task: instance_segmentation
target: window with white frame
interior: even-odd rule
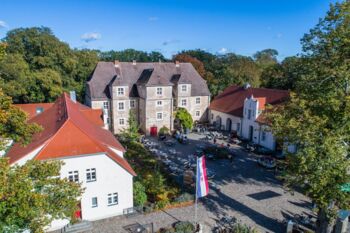
[[[187,106],[187,99],[182,99],[181,102],[181,106]]]
[[[86,180],[87,182],[91,182],[96,181],[96,169],[94,168],[89,168],[91,169],[86,169]]]
[[[214,114],[211,114],[211,118],[213,121],[214,117]]]
[[[248,113],[248,117],[247,117],[250,121],[251,117],[251,110],[249,108]]]
[[[135,100],[130,100],[130,108],[135,108]]]
[[[159,87],[157,87],[157,95],[160,96],[163,94],[163,88]]]
[[[118,102],[118,110],[121,111],[125,110],[125,107],[124,102]]]
[[[119,118],[119,125],[123,125],[121,126],[125,125],[125,119],[123,118]]]
[[[117,90],[117,95],[120,96],[124,96],[125,93],[124,88],[125,87],[118,87]]]
[[[98,206],[98,202],[97,197],[92,197],[91,202],[91,207],[94,208]]]
[[[181,88],[182,93],[183,92],[187,92],[187,85],[182,85]]]
[[[240,130],[240,123],[237,123],[237,132],[241,131]]]
[[[199,117],[200,115],[200,111],[196,111],[195,114],[196,117]]]
[[[158,120],[162,120],[163,118],[163,113],[161,112],[157,112],[156,115],[156,119]]]
[[[109,206],[113,205],[117,205],[118,203],[118,193],[112,193],[108,194],[108,204]]]
[[[103,108],[108,110],[109,109],[109,105],[108,101],[104,101],[103,104]]]
[[[159,100],[157,101],[156,102],[156,106],[162,106],[163,104],[164,103],[160,100]]]
[[[200,97],[197,97],[195,101],[196,104],[200,104],[201,101],[199,100],[201,100]]]
[[[265,141],[266,139],[266,133],[267,132],[263,131],[262,130],[261,141]]]
[[[68,180],[72,182],[79,182],[79,175],[78,171],[69,171],[68,174]]]

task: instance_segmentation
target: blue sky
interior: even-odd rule
[[[300,38],[324,16],[333,0],[209,0],[150,0],[138,1],[126,0],[122,1],[116,0],[84,0],[59,1],[53,0],[39,1],[33,1],[2,0],[0,15],[0,38],[3,38],[8,30],[20,27],[45,26],[50,27],[58,38],[75,48],[93,48],[103,50],[120,50],[128,48],[150,51],[154,50],[161,52],[168,57],[177,52],[186,49],[202,49],[214,53],[220,53],[233,52],[244,55],[253,55],[256,51],[268,48],[278,49],[281,58],[297,54],[301,51]]]

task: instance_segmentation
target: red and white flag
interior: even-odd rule
[[[209,193],[209,189],[207,175],[205,160],[205,156],[203,155],[197,159],[197,172],[196,179],[197,198],[203,197],[207,195]]]

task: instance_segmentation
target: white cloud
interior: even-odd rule
[[[166,46],[170,44],[179,43],[180,41],[181,40],[174,39],[172,40],[167,40],[162,43],[163,46]]]
[[[279,39],[283,37],[283,34],[281,33],[277,33],[276,37]]]
[[[6,22],[1,20],[0,21],[0,28],[7,28],[8,26]]]
[[[218,51],[219,54],[224,54],[228,53],[228,49],[223,47],[224,48],[222,48],[219,50]]]
[[[91,33],[86,33],[81,36],[81,39],[87,43],[93,41],[101,39],[101,34],[99,33],[93,32]]]
[[[158,21],[159,19],[159,18],[155,16],[152,16],[147,19],[150,21]]]

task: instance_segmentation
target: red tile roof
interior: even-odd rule
[[[111,150],[110,147],[120,151],[125,152],[125,150],[111,132],[102,128],[103,123],[101,119],[101,110],[93,110],[77,102],[73,102],[65,92],[64,94],[57,99],[55,103],[41,114],[37,115],[29,120],[30,123],[37,123],[43,127],[42,131],[34,135],[31,143],[24,147],[17,143],[12,146],[6,155],[10,158],[10,164],[14,163],[42,145],[44,145],[35,157],[35,159],[42,160],[62,158],[73,156],[95,154],[100,153],[104,153],[126,170],[133,175],[137,175],[125,159]]]
[[[250,97],[253,95],[254,98],[259,100],[259,109],[262,110],[264,109],[266,104],[275,105],[283,102],[287,100],[289,96],[289,92],[284,90],[269,89],[263,88],[252,88],[250,87],[246,89],[240,86],[234,85],[227,88],[220,94],[214,98],[209,107],[210,109],[225,113],[239,117],[243,117],[243,111],[244,103],[245,99]],[[260,100],[262,104],[260,106]]]
[[[15,104],[15,106],[20,108],[22,110],[28,114],[28,118],[30,119],[39,114],[36,113],[37,108],[42,108],[43,111],[45,111],[53,106],[53,103],[35,103],[31,104]]]

